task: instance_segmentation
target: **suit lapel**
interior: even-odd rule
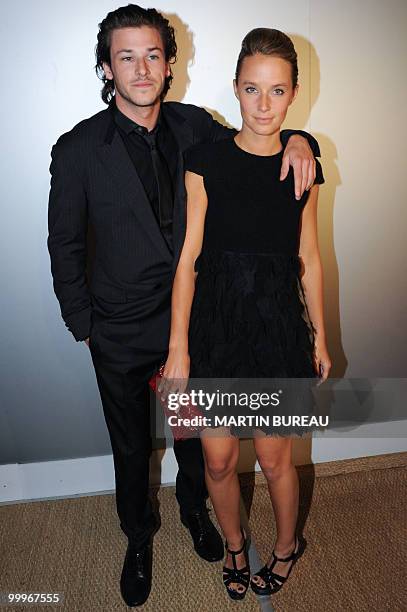
[[[131,207],[141,226],[145,231],[155,246],[166,260],[170,261],[172,256],[155,217],[141,181],[122,140],[119,133],[115,127],[113,119],[111,119],[103,144],[99,145],[97,149],[97,154],[108,172],[113,176],[118,190]]]

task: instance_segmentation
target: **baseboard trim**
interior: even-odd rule
[[[0,504],[18,502],[62,498],[101,493],[114,492],[115,488],[114,468],[112,455],[101,456],[20,464],[12,464],[0,465]],[[154,451],[150,464],[151,484],[173,484],[177,466],[172,448]]]
[[[313,476],[317,478],[333,476],[355,472],[404,467],[407,467],[407,452],[394,453],[340,460],[314,464],[308,464],[296,466],[299,475],[308,476]],[[255,476],[254,480],[255,484],[266,484],[266,480],[261,471],[255,472]],[[253,481],[253,473],[241,474],[242,481],[249,480]]]
[[[0,504],[16,503],[20,502],[81,496],[114,492],[115,487],[112,455],[24,464],[0,465]],[[407,466],[407,452],[392,453],[302,465],[296,465],[299,472],[317,477],[330,476],[358,471],[400,467]],[[151,461],[151,476],[150,481],[152,486],[164,486],[174,484],[177,467],[173,449],[154,451]],[[255,483],[264,484],[265,480],[256,462],[255,467]],[[242,474],[242,478],[248,477],[253,482],[253,471]]]

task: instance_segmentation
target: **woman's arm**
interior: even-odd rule
[[[195,262],[200,253],[202,248],[205,218],[207,206],[207,197],[202,176],[188,171],[185,175],[185,181],[187,196],[187,223],[185,239],[175,275],[172,292],[171,319],[171,327],[168,358],[164,369],[163,382],[159,388],[165,399],[169,392],[184,391],[189,374],[188,336],[189,322],[195,287],[196,274],[194,270]]]
[[[307,306],[312,323],[316,331],[314,357],[314,364],[317,372],[325,381],[328,376],[331,366],[331,362],[327,350],[323,306],[323,273],[318,244],[317,225],[318,185],[314,185],[311,190],[302,214],[302,221],[300,239],[299,253],[304,269],[302,280]]]

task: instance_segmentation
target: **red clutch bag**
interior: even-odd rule
[[[172,417],[176,417],[176,424],[173,424],[169,421],[173,436],[176,441],[194,437],[197,437],[197,435],[204,427],[201,423],[203,415],[199,407],[191,403],[187,405],[181,405],[177,411],[171,410],[168,406],[167,401],[162,401],[160,394],[157,390],[163,375],[165,364],[162,364],[157,372],[152,377],[149,382],[150,387],[158,397],[164,411],[166,418]]]

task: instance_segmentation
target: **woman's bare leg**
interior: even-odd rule
[[[285,557],[293,552],[295,544],[295,531],[298,517],[299,495],[299,486],[297,473],[292,462],[292,438],[260,436],[255,436],[254,441],[257,457],[267,482],[275,517],[277,536],[274,548],[276,556]],[[286,576],[292,563],[278,561],[272,571],[282,576]],[[264,580],[255,576],[254,581],[260,586],[264,586]],[[268,563],[270,566],[271,556]]]
[[[227,429],[224,437],[220,437],[219,428],[215,430],[204,430],[201,435],[201,439],[205,463],[205,477],[207,486],[219,524],[231,550],[238,550],[242,547],[243,541],[240,526],[240,487],[236,470],[237,463],[239,456],[239,439],[232,436],[226,437]],[[236,559],[238,569],[245,567],[245,559],[242,552]],[[231,583],[230,588],[243,592],[244,587],[236,583]],[[225,567],[234,567],[229,553],[225,563]]]

